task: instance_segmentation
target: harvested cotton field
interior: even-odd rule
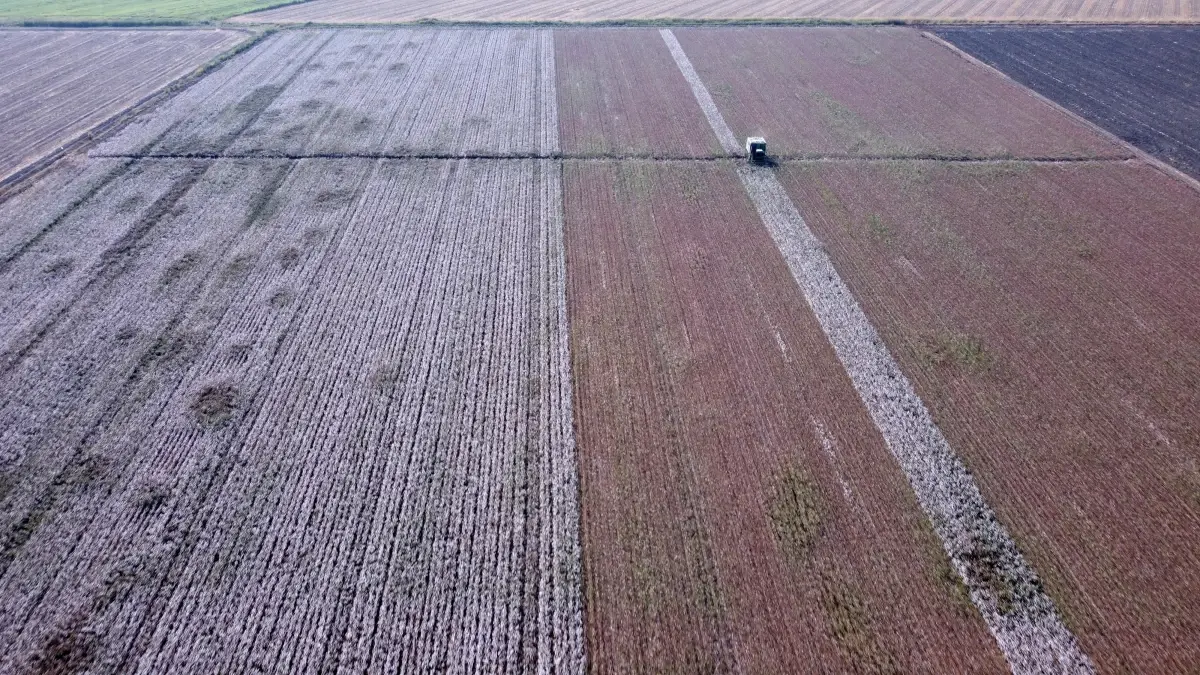
[[[247,32],[227,30],[120,30],[89,31],[26,29],[22,30],[0,30],[0,71],[5,75],[0,87],[0,181],[180,77],[197,69],[251,36]]]
[[[553,43],[549,31],[519,30],[359,30],[351,31],[288,31],[238,58],[181,95],[156,114],[140,120],[115,139],[101,145],[93,155],[157,156],[351,157],[472,156],[535,156],[557,150],[557,124]]]
[[[202,85],[189,91],[197,125],[173,124],[160,141],[179,151],[192,137],[197,157],[98,157],[72,164],[1,205],[3,311],[2,526],[0,633],[6,646],[0,671],[193,672],[583,669],[577,497],[565,312],[559,171],[544,160],[268,158],[221,154],[243,141],[274,97],[249,110]],[[269,61],[284,73],[251,77],[257,85],[300,80],[299,67],[379,36],[303,34],[271,40],[239,58]],[[145,133],[176,109],[169,105],[113,140],[111,146],[137,150]],[[421,120],[421,101],[397,96],[390,116]],[[317,138],[340,118],[332,112],[306,120],[305,138]],[[537,52],[538,33],[489,37],[498,49],[518,41]],[[524,144],[556,143],[534,119]],[[499,148],[477,129],[463,143]],[[444,48],[458,49],[463,33],[449,33]],[[240,73],[236,60],[218,79]]]
[[[511,669],[519,663],[580,663],[570,388],[565,369],[557,173],[536,160],[499,165],[483,161],[117,161],[107,160],[76,184],[78,202],[3,269],[8,299],[24,299],[20,322],[5,327],[4,491],[3,626],[6,670],[53,659],[66,641],[74,659],[123,671],[294,669]]]

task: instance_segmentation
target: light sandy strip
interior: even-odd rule
[[[973,599],[1014,673],[1093,673],[1095,668],[1064,624],[1037,577],[981,495],[969,473],[954,452],[840,276],[818,240],[810,230],[770,168],[746,165],[737,168],[740,178],[887,445],[905,473],[953,565],[966,584]],[[660,32],[725,149],[737,149],[737,143],[672,32],[665,29]]]
[[[712,129],[716,135],[723,149],[731,155],[739,155],[743,151],[731,130],[726,123],[706,88],[671,30],[662,28],[660,32],[681,72],[689,84]]]

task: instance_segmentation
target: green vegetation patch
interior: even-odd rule
[[[836,579],[825,579],[821,600],[830,632],[843,657],[857,672],[872,673],[897,673],[901,672],[895,660],[876,636],[871,624],[870,616],[864,601],[852,586]]]
[[[768,512],[777,541],[785,552],[796,558],[803,558],[820,533],[822,521],[819,498],[816,487],[800,469],[793,467],[788,467],[779,478],[769,505]]]
[[[922,338],[918,347],[918,356],[927,364],[933,366],[955,366],[975,370],[985,370],[993,364],[993,355],[987,351],[981,338],[952,330],[943,330],[931,335],[927,335]]]
[[[172,24],[190,22],[219,20],[254,11],[298,3],[278,0],[0,0],[0,23],[19,24],[27,23],[96,24],[150,24],[159,23]]]

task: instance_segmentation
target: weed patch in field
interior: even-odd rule
[[[255,256],[248,253],[236,255],[221,271],[221,281],[227,284],[243,282],[248,277],[254,262]]]
[[[922,337],[917,350],[919,359],[928,365],[936,367],[948,366],[964,368],[974,371],[981,371],[990,368],[994,362],[992,354],[987,351],[981,338],[952,330],[945,330]]]
[[[292,269],[298,264],[300,257],[300,251],[295,247],[287,247],[278,254],[278,261],[282,269],[286,271]]]
[[[56,259],[44,268],[43,273],[48,277],[55,279],[59,279],[65,277],[73,270],[75,263],[74,259],[69,257],[61,257]]]
[[[824,92],[814,90],[812,97],[826,126],[833,135],[846,144],[846,152],[853,154],[888,154],[893,149],[886,139],[878,133],[860,116],[848,106]]]
[[[271,295],[269,302],[270,306],[276,309],[283,309],[291,305],[294,299],[293,293],[289,289],[281,288]]]
[[[163,273],[160,279],[160,287],[164,288],[168,288],[173,285],[201,262],[202,258],[198,252],[187,252],[170,265]]]
[[[802,559],[820,534],[822,520],[819,496],[815,485],[799,468],[787,467],[778,479],[768,511],[776,538],[782,549],[795,559]]]
[[[40,675],[71,675],[89,670],[95,660],[100,645],[97,637],[93,632],[82,630],[83,617],[80,616],[71,621],[69,625],[50,634],[30,663],[30,672]]]
[[[158,480],[142,480],[135,489],[132,495],[131,500],[134,507],[143,512],[151,512],[156,510],[169,499],[171,492],[169,487],[165,482]]]
[[[200,422],[206,426],[215,427],[222,425],[231,418],[236,408],[237,390],[232,384],[223,382],[209,385],[202,388],[195,394],[191,407]]]
[[[874,673],[899,673],[900,669],[893,658],[879,642],[874,633],[866,605],[856,590],[848,584],[840,580],[826,578],[822,586],[821,600],[830,633],[843,657],[857,672]]]
[[[886,244],[891,242],[893,239],[892,231],[883,221],[879,214],[871,214],[867,219],[867,227],[872,237],[876,240]]]

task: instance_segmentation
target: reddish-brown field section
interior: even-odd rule
[[[1045,581],[1065,619],[1102,671],[1186,671],[1200,667],[1200,499],[1200,272],[1200,195],[1144,164],[1116,162],[1057,164],[1002,163],[966,165],[929,162],[788,163],[781,172],[782,181],[950,441],[972,470],[982,490]]]
[[[0,89],[0,180],[8,175],[205,63],[249,36],[243,31],[211,30],[132,30],[110,31],[0,30],[0,73],[4,73]]]
[[[735,136],[764,135],[770,152],[776,157],[827,155],[877,156],[1032,157],[1061,158],[1127,156],[1131,154],[997,73],[978,66],[911,29],[903,28],[693,28],[674,31]]]
[[[1154,2],[1147,0],[1121,3],[1086,0],[1005,0],[998,2],[983,0],[937,0],[928,3],[911,0],[851,0],[834,3],[822,0],[727,0],[716,2],[689,0],[525,0],[517,3],[492,0],[317,0],[240,16],[236,21],[296,23],[312,22],[357,23],[410,21],[429,19],[468,21],[503,21],[528,20],[581,21],[670,18],[709,19],[819,18],[834,19],[928,19],[945,20],[1130,22],[1135,21],[1193,21],[1200,17],[1200,1],[1182,0],[1175,2]]]
[[[1001,655],[951,570],[936,539],[766,231],[729,163],[567,162],[564,171],[568,290],[581,479],[588,646],[592,669],[601,672],[743,672],[890,671],[994,672],[1005,668]]]
[[[590,29],[554,32],[561,147],[566,155],[669,157],[705,157],[721,153],[720,147],[692,94],[657,30]]]

